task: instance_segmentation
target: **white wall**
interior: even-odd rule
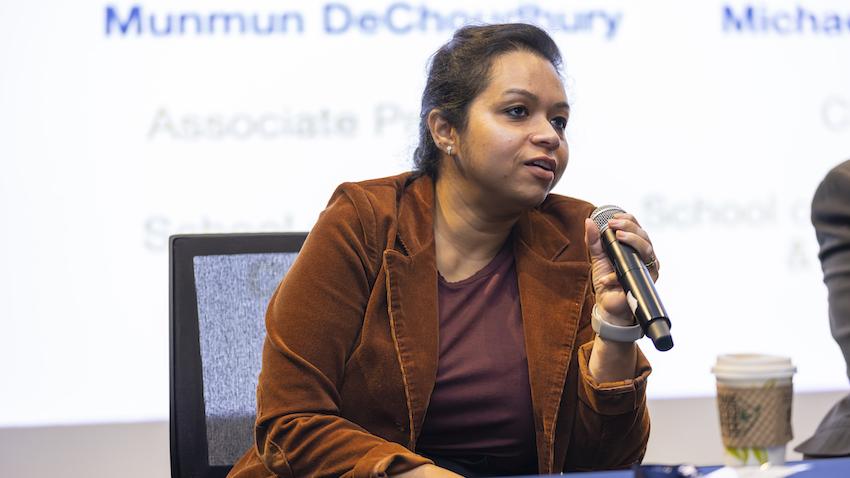
[[[637,216],[652,238],[663,266],[658,288],[672,317],[677,348],[663,355],[646,351],[655,369],[651,399],[708,395],[714,383],[708,370],[718,352],[789,353],[799,369],[794,381],[799,391],[833,390],[846,382],[843,360],[828,334],[826,299],[807,205],[824,172],[850,155],[850,22],[839,21],[840,31],[825,31],[832,16],[848,17],[845,0],[777,1],[756,5],[746,0],[683,2],[672,0],[618,1],[425,0],[407,3],[390,0],[327,1],[220,0],[76,1],[0,2],[0,229],[0,325],[7,340],[0,347],[0,377],[12,386],[0,396],[0,426],[157,421],[167,417],[167,236],[183,232],[309,230],[336,184],[409,170],[427,58],[465,19],[538,21],[563,49],[565,86],[572,108],[567,134],[572,157],[556,191],[602,204],[616,203]],[[248,20],[286,11],[303,19],[303,27],[268,34],[222,30],[222,10]],[[374,34],[347,22],[347,13],[397,13],[396,21],[412,21],[422,9],[443,19],[403,33],[383,25]],[[215,19],[215,31],[193,29],[156,36],[149,27],[185,18]],[[798,8],[814,18],[797,25]],[[551,23],[560,18],[574,29]],[[402,3],[414,10],[391,10]]]
[[[0,428],[0,476],[49,476],[167,475],[167,235],[190,232],[308,230],[336,184],[408,170],[416,133],[417,110],[428,56],[450,37],[454,12],[484,20],[540,21],[564,51],[564,80],[573,111],[567,133],[571,149],[570,166],[555,192],[621,206],[637,215],[652,237],[664,269],[658,287],[673,318],[676,348],[664,354],[646,351],[655,369],[650,393],[654,427],[648,461],[719,462],[716,418],[709,369],[716,354],[727,352],[793,353],[798,391],[795,407],[796,437],[807,436],[838,393],[822,391],[847,388],[844,362],[828,331],[826,299],[807,207],[815,187],[828,169],[850,156],[850,10],[844,0],[750,2],[743,0],[684,2],[673,0],[481,1],[427,0],[413,3],[445,18],[421,30],[367,32],[353,26],[340,33],[345,14],[335,6],[332,33],[323,5],[334,3],[358,14],[387,11],[397,0],[307,1],[151,0],[77,1],[45,0],[37,2],[0,2],[0,230]],[[181,14],[296,12],[304,22],[270,35],[193,31],[157,36],[147,30],[119,32],[118,23],[129,25],[136,5],[143,25]],[[552,17],[573,22],[571,31],[550,23]]]

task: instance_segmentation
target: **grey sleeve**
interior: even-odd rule
[[[850,378],[850,161],[846,161],[829,172],[816,191],[812,204],[812,221],[820,247],[819,256],[828,292],[830,326],[832,334],[842,351],[848,368],[848,378]]]

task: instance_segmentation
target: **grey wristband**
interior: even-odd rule
[[[643,337],[644,333],[640,325],[636,324],[631,326],[619,326],[611,324],[603,320],[599,312],[596,304],[594,304],[591,316],[591,322],[592,328],[601,339],[619,342],[634,342]]]

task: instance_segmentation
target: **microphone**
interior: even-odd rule
[[[673,341],[670,332],[671,322],[656,290],[652,279],[647,268],[634,248],[626,244],[620,243],[616,238],[615,232],[608,227],[608,221],[616,214],[625,212],[621,208],[611,205],[605,205],[595,209],[590,217],[595,223],[599,229],[604,250],[614,266],[619,281],[626,294],[628,303],[633,313],[644,332],[652,341],[657,350],[666,351],[673,347]]]

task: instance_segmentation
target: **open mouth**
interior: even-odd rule
[[[547,159],[538,159],[527,162],[526,165],[536,167],[554,173],[556,164],[554,160],[546,158]]]

